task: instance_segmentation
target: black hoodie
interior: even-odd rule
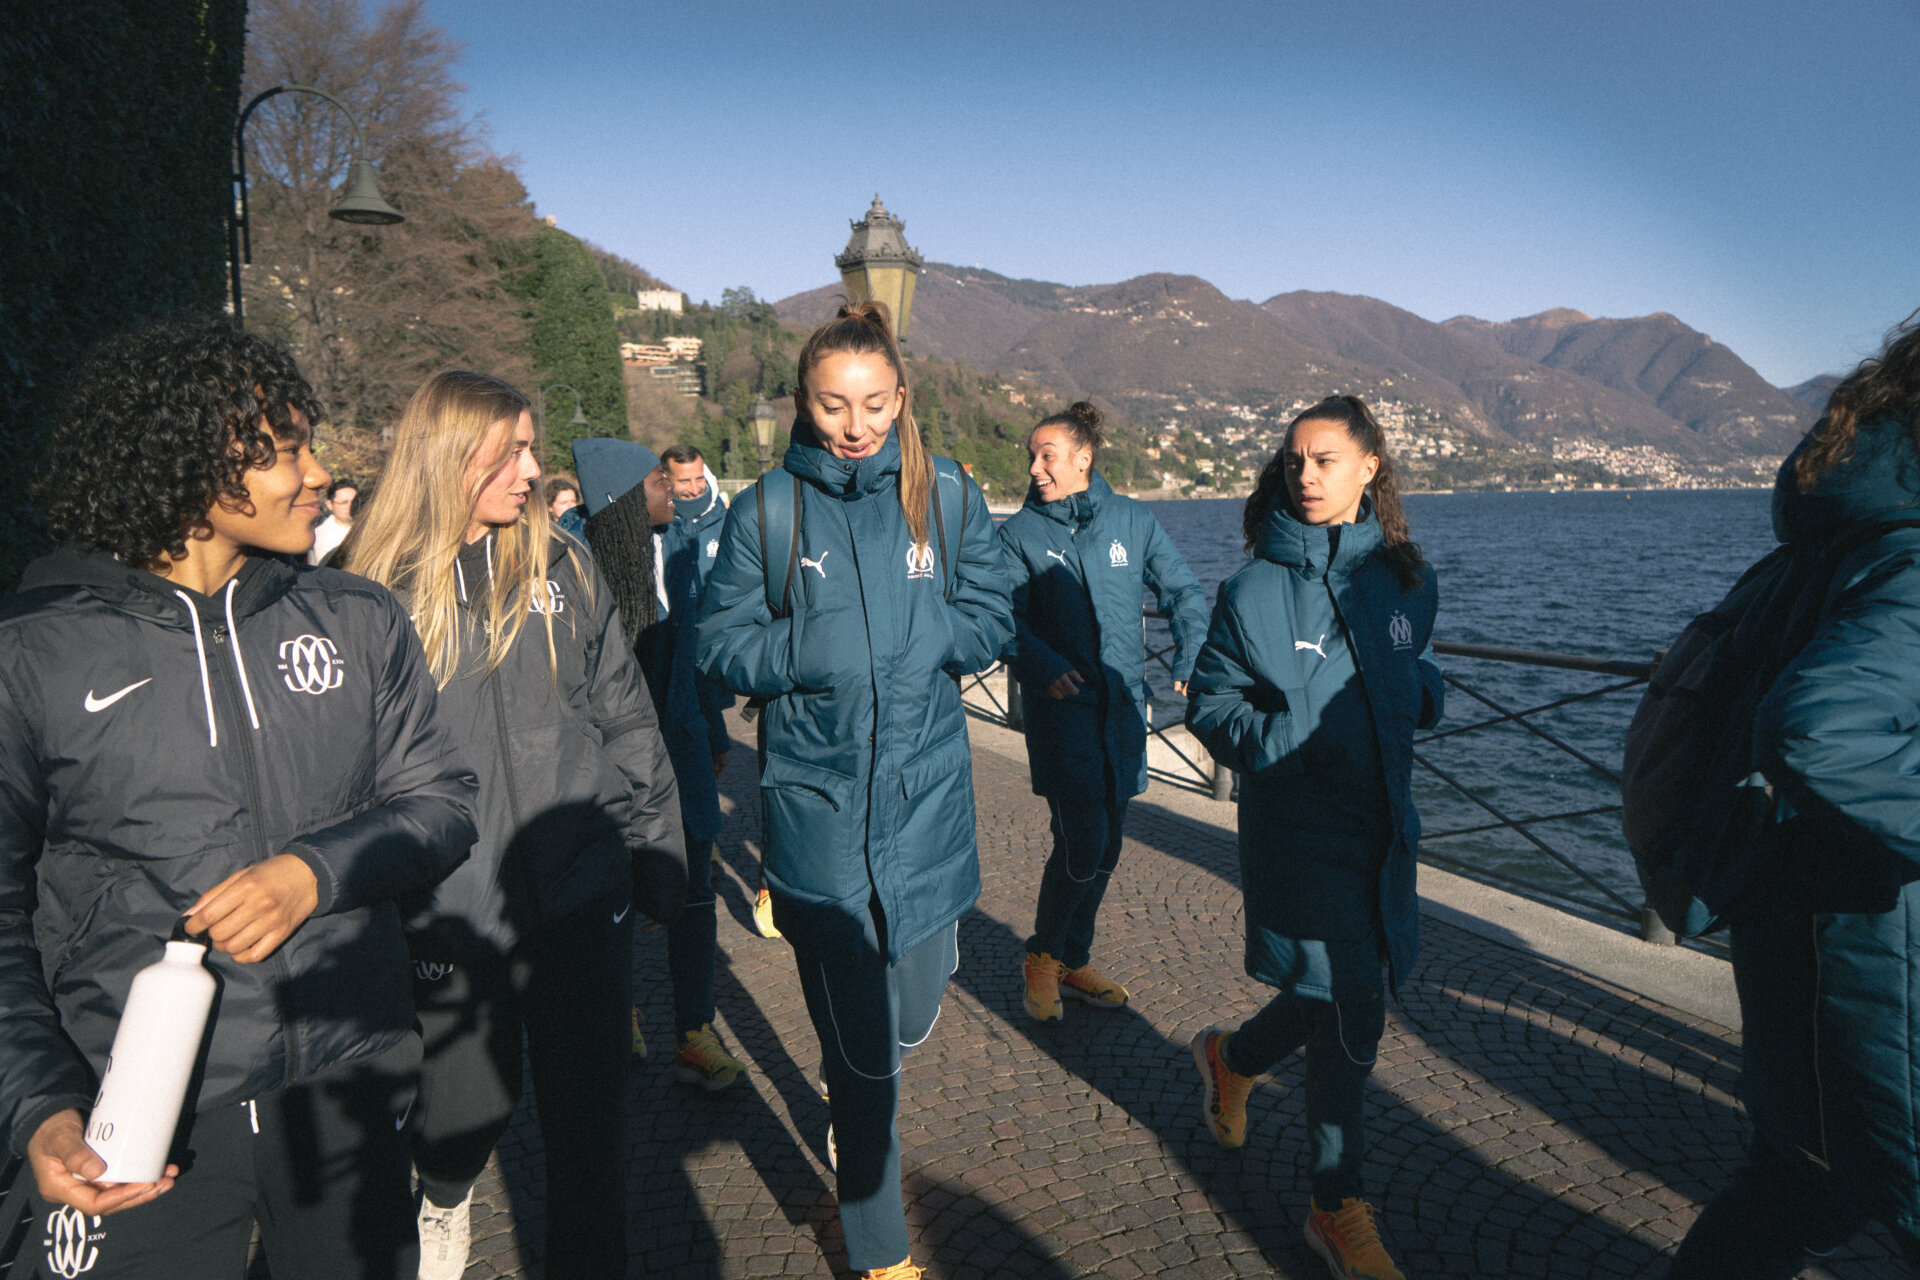
[[[54,1111],[91,1104],[133,975],[159,957],[173,923],[202,893],[236,871],[286,851],[313,869],[320,897],[313,915],[265,962],[244,966],[214,952],[208,961],[221,982],[197,1105],[202,1110],[287,1087],[338,1063],[385,1051],[413,1030],[407,957],[395,897],[432,886],[466,857],[475,835],[471,809],[476,783],[448,731],[411,622],[386,590],[352,575],[253,557],[214,599],[95,552],[69,547],[29,566],[20,593],[0,603],[0,1065],[0,1127],[16,1153]]]

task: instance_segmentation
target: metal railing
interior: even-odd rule
[[[1609,881],[1553,840],[1569,824],[1619,814],[1619,772],[1538,720],[1569,707],[1639,690],[1649,678],[1655,664],[1485,645],[1436,641],[1433,648],[1440,656],[1610,677],[1596,687],[1567,692],[1517,709],[1447,669],[1442,678],[1480,715],[1415,736],[1414,759],[1423,772],[1485,820],[1461,822],[1422,834],[1421,860],[1564,906],[1628,922],[1649,942],[1669,944],[1675,940],[1633,889]],[[1433,745],[1507,726],[1526,732],[1539,745],[1578,765],[1593,803],[1523,813],[1487,794],[1495,788],[1477,784],[1436,760]],[[1177,735],[1168,731],[1180,722],[1153,724],[1148,727],[1176,763],[1151,767],[1154,780],[1228,801],[1238,798],[1233,772],[1209,759],[1183,727]],[[1001,664],[962,683],[970,713],[1017,730],[1022,729],[1020,693],[1015,675]],[[1505,832],[1518,839],[1550,876],[1528,875],[1448,853],[1447,842]],[[1146,655],[1171,681],[1173,644],[1145,639]],[[1166,616],[1144,608],[1147,621]]]

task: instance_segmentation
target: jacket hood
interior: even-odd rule
[[[70,588],[83,589],[122,611],[170,626],[188,626],[185,597],[204,620],[217,621],[230,609],[236,617],[250,616],[269,606],[288,590],[297,571],[283,558],[248,554],[238,572],[214,599],[146,570],[129,567],[110,552],[70,543],[27,565],[19,589]]]
[[[1037,488],[1031,481],[1024,505],[1048,518],[1067,525],[1084,522],[1091,519],[1106,498],[1112,495],[1111,487],[1095,468],[1089,474],[1088,488],[1052,502],[1044,502],[1038,497]]]
[[[1784,461],[1777,476],[1772,501],[1772,518],[1776,538],[1784,542],[1825,534],[1846,526],[1920,516],[1920,460],[1904,420],[1887,419],[1859,426],[1853,452],[1821,477],[1810,491],[1802,492],[1793,474],[1796,463],[1815,435],[1811,431]]]
[[[1381,544],[1381,533],[1370,497],[1363,500],[1358,521],[1346,524],[1317,526],[1301,522],[1276,501],[1263,522],[1254,550],[1255,556],[1317,577],[1333,569],[1348,573]]]
[[[871,493],[895,483],[900,469],[901,459],[897,432],[890,432],[883,446],[873,454],[857,460],[840,459],[827,449],[813,424],[805,420],[796,420],[783,468],[799,478],[805,479],[833,494],[843,496]]]

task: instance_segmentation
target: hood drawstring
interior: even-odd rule
[[[468,603],[468,594],[463,571],[457,559],[455,564],[458,588],[460,593],[460,599],[463,604]]]
[[[205,649],[197,614],[191,599],[182,591],[177,590],[173,593],[180,599],[187,609],[195,641],[209,733],[210,747],[218,748],[217,728],[211,693]]]
[[[250,687],[241,652],[238,629],[233,614],[233,597],[238,578],[229,581],[225,595],[225,606],[229,637],[233,646],[233,655],[252,728],[257,731],[261,728],[256,709],[250,693]]]

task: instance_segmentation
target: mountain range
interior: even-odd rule
[[[1261,303],[1231,299],[1193,275],[1150,274],[1115,284],[1079,287],[1007,277],[982,269],[929,263],[917,287],[910,323],[909,349],[1037,381],[1069,395],[1101,398],[1148,423],[1197,399],[1269,415],[1337,391],[1402,402],[1481,440],[1485,447],[1547,449],[1556,440],[1652,448],[1685,464],[1784,455],[1818,415],[1811,383],[1789,391],[1774,387],[1729,349],[1666,313],[1630,319],[1595,318],[1565,308],[1500,323],[1464,316],[1437,323],[1375,298],[1325,292],[1286,292]],[[835,284],[775,304],[782,319],[806,327],[829,317],[843,290]]]

